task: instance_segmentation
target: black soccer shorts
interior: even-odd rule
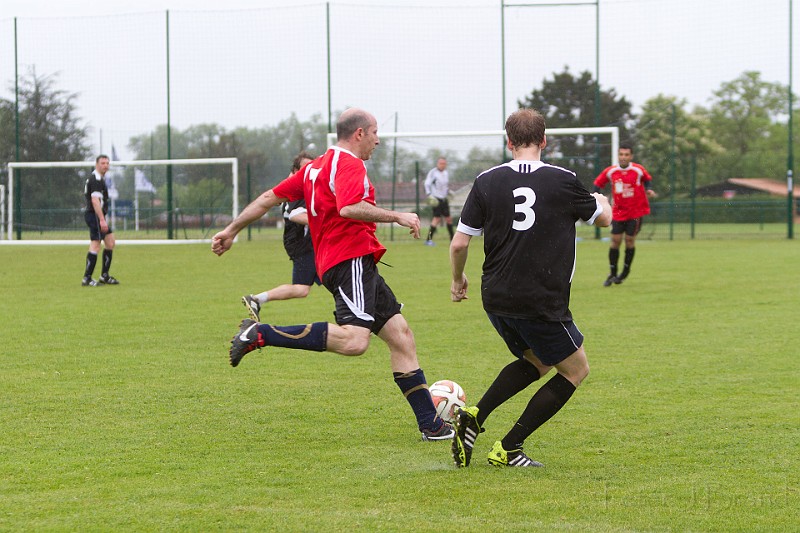
[[[314,284],[320,285],[321,283],[317,275],[315,263],[315,256],[313,252],[298,257],[292,260],[293,264],[292,280],[292,284],[297,285],[302,285],[311,286]]]
[[[106,235],[113,233],[113,232],[109,224],[108,233],[102,233],[100,227],[99,220],[97,216],[94,212],[85,211],[85,219],[86,223],[89,228],[90,236],[90,241],[99,241],[103,240]]]
[[[525,350],[531,349],[536,357],[545,365],[553,366],[559,363],[571,355],[583,345],[584,337],[573,321],[559,322],[541,322],[528,319],[504,317],[487,312],[490,321],[513,354],[521,359]]]
[[[616,235],[624,233],[629,236],[635,236],[640,232],[643,220],[643,217],[636,218],[623,221],[612,220],[611,234],[615,234]]]
[[[323,274],[323,283],[333,296],[335,301],[335,320],[338,325],[354,325],[367,328],[377,335],[389,319],[400,313],[402,307],[378,271],[372,254],[340,262]]]
[[[438,199],[439,201],[437,205],[433,207],[432,212],[432,217],[442,217],[446,218],[451,216],[449,202],[447,198],[443,199]]]

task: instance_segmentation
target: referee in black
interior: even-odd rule
[[[452,273],[451,298],[456,303],[467,298],[468,281],[464,273],[470,238],[484,234],[484,259],[481,292],[483,305],[491,323],[517,358],[503,368],[477,405],[461,409],[456,416],[456,436],[451,447],[456,466],[468,466],[475,440],[492,411],[556,367],[557,373],[534,394],[520,417],[505,437],[495,443],[488,455],[488,463],[499,466],[543,466],[523,453],[523,442],[539,427],[557,413],[588,374],[589,366],[583,346],[583,336],[572,319],[569,307],[571,281],[575,265],[576,239],[575,223],[580,220],[603,227],[610,225],[612,215],[611,208],[605,196],[587,191],[573,172],[541,161],[541,154],[546,144],[544,117],[533,109],[520,109],[509,116],[506,122],[507,146],[513,157],[512,161],[486,171],[478,176],[466,201],[450,250]]]
[[[109,274],[115,242],[115,238],[106,218],[108,211],[108,189],[104,177],[110,166],[108,155],[99,155],[96,159],[95,169],[89,176],[84,184],[85,208],[85,218],[90,234],[90,246],[87,254],[85,270],[81,285],[94,287],[102,284],[116,285],[120,282]],[[92,278],[101,246],[101,240],[104,246],[102,261],[102,274],[97,281]]]

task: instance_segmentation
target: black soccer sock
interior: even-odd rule
[[[103,253],[102,270],[102,275],[108,275],[112,260],[113,250],[104,249]]]
[[[436,227],[435,226],[431,226],[427,237],[427,240],[432,240],[434,235],[436,231]]]
[[[394,380],[409,403],[416,417],[419,429],[437,429],[434,424],[436,416],[436,411],[423,371],[420,368],[406,373],[394,372],[393,374]]]
[[[84,277],[87,278],[91,278],[95,268],[97,260],[97,254],[90,251],[87,255],[85,270]]]
[[[450,240],[452,240],[454,235],[453,226],[452,224],[447,224],[447,229],[449,234]]]
[[[620,276],[623,280],[625,278],[629,275],[631,266],[635,253],[635,247],[630,248],[626,248],[624,261],[623,270]]]
[[[618,248],[609,248],[609,256],[610,276],[616,276],[618,268],[618,262],[620,253]]]
[[[318,322],[304,325],[282,326],[275,326],[268,324],[259,324],[258,331],[263,339],[265,345],[296,349],[316,351],[326,351],[327,341],[328,324],[325,322]]]
[[[525,440],[539,427],[556,414],[571,397],[577,387],[561,374],[556,374],[534,394],[523,413],[515,425],[501,441],[505,450],[513,450],[521,448]]]
[[[493,410],[540,378],[539,370],[534,365],[523,359],[518,359],[505,366],[477,404],[479,410],[477,418],[478,423],[481,427],[485,420]]]

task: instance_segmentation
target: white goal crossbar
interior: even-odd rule
[[[13,241],[14,213],[14,170],[28,168],[94,168],[95,161],[79,161],[66,162],[8,162],[8,183],[7,224],[6,229],[8,239],[6,243],[33,244],[53,244],[64,243],[72,241]],[[231,157],[227,158],[167,159],[163,160],[143,160],[111,161],[111,168],[131,166],[131,167],[173,165],[199,165],[203,164],[222,165],[230,165],[232,177],[232,217],[235,218],[238,214],[239,209],[238,200],[238,158]],[[142,244],[179,242],[183,243],[200,242],[208,242],[208,239],[199,239],[187,240],[137,240],[123,241],[127,244],[136,243]]]

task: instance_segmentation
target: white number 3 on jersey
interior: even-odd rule
[[[524,218],[521,220],[515,220],[512,225],[513,230],[522,231],[527,230],[533,226],[536,217],[532,207],[536,200],[536,194],[531,188],[525,187],[520,187],[513,190],[514,199],[522,197],[524,202],[515,204],[515,212],[523,214]]]

